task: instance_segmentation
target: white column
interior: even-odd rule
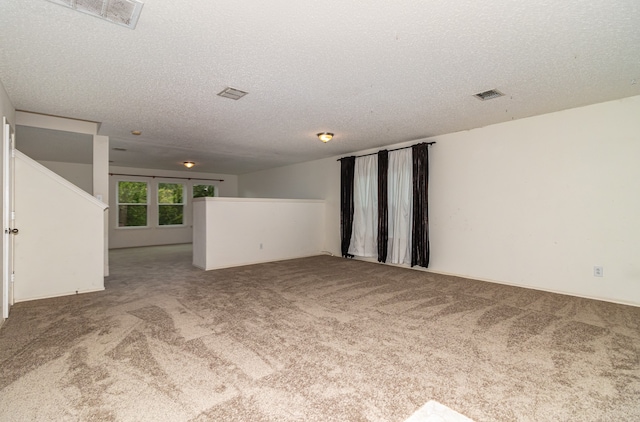
[[[108,205],[109,201],[109,136],[93,135],[93,196]],[[104,212],[104,273],[105,277],[109,275],[108,243],[109,227],[109,209]]]

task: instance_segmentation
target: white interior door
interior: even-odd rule
[[[9,311],[9,307],[13,302],[13,293],[11,288],[14,273],[13,268],[14,261],[13,259],[14,245],[13,238],[17,230],[14,226],[14,207],[13,203],[14,195],[14,135],[10,126],[3,116],[2,129],[3,127],[3,168],[3,265],[2,288],[2,318],[8,318]]]

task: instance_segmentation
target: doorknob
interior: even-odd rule
[[[10,233],[13,234],[18,234],[19,232],[20,231],[16,228],[12,229],[10,229]]]

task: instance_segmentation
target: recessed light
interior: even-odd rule
[[[186,161],[182,163],[184,164],[183,165],[189,169],[195,166],[195,163],[191,161]]]
[[[142,132],[139,130],[133,130],[132,129],[131,134],[137,136],[141,135]]]
[[[126,148],[114,147],[113,150],[116,151],[127,151],[127,149]]]

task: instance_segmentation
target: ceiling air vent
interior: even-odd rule
[[[50,2],[64,6],[108,21],[131,29],[135,29],[137,23],[143,6],[142,2],[135,0],[49,0]]]
[[[237,100],[241,98],[247,94],[248,93],[234,88],[228,87],[216,95],[230,99]]]
[[[495,89],[491,90],[490,90],[476,94],[473,96],[483,101],[493,99],[505,95],[501,92]]]

